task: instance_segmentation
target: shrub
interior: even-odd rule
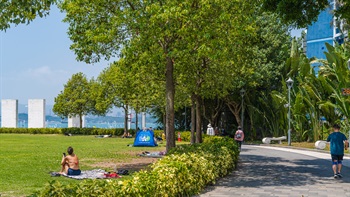
[[[25,134],[23,133],[32,134],[62,134],[69,133],[75,135],[110,135],[110,134],[119,136],[123,135],[125,129],[121,128],[115,128],[111,129],[107,128],[76,128],[72,127],[74,128],[0,128],[0,133],[16,133],[21,134],[19,133]],[[135,134],[135,130],[130,128],[129,132],[133,135]]]
[[[150,166],[150,169],[146,171],[143,170],[133,174],[131,178],[123,181],[115,180],[86,180],[76,184],[72,183],[67,185],[63,185],[58,182],[51,182],[44,188],[31,196],[150,196],[156,196],[160,197],[167,196],[171,197],[180,196],[189,196],[197,194],[207,185],[214,183],[218,177],[224,176],[232,170],[237,162],[238,158],[238,147],[232,138],[214,137],[206,137],[203,144],[182,145],[172,149],[167,155]]]
[[[177,134],[178,136],[178,132],[180,132],[181,138],[181,140],[186,142],[190,142],[191,136],[191,132],[189,131],[179,131],[175,132],[175,139],[179,138],[178,137]],[[155,130],[154,133],[155,136],[159,136],[161,137],[164,132],[163,130]],[[203,135],[203,139],[204,138],[208,135]]]

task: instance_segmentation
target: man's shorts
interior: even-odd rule
[[[81,174],[81,170],[80,169],[76,170],[69,168],[68,171],[68,175],[80,175]]]
[[[343,156],[345,155],[336,155],[332,154],[331,153],[332,161],[336,161],[334,160],[338,161],[342,161],[343,160]]]

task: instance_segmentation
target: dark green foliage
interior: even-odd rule
[[[300,28],[305,27],[310,24],[314,21],[316,21],[318,16],[320,12],[326,8],[329,4],[328,0],[315,0],[311,1],[307,0],[263,0],[263,8],[268,11],[276,12],[280,17],[283,23],[291,25],[295,27],[299,27]]]

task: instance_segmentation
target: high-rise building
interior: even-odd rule
[[[335,42],[342,44],[347,37],[347,32],[340,32],[343,26],[343,22],[340,20],[335,20],[333,16],[333,12],[337,6],[334,0],[330,0],[330,6],[319,14],[318,20],[309,26],[307,28],[306,42],[307,48],[306,54],[308,58],[315,57],[319,59],[325,59],[326,57],[324,53],[327,51],[325,43],[328,43],[334,46]],[[317,74],[319,68],[315,63],[314,68]]]

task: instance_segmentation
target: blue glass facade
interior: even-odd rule
[[[306,54],[308,58],[317,57],[315,58],[321,59],[325,59],[326,57],[324,53],[325,52],[327,51],[325,43],[329,43],[329,44],[333,45],[333,37],[327,40],[323,40],[315,42],[307,42],[307,54]]]
[[[324,11],[318,16],[318,20],[308,27],[307,30],[306,40],[307,46],[307,50],[306,54],[308,58],[314,57],[322,59],[326,58],[323,52],[327,50],[326,47],[325,43],[327,42],[333,45],[333,36],[334,32],[332,24],[333,20],[333,16],[331,12],[332,10],[333,9],[329,8],[328,9]]]
[[[307,50],[306,54],[308,58],[316,57],[316,58],[320,59],[324,59],[326,58],[324,52],[327,51],[325,44],[326,43],[328,43],[332,45],[334,44],[334,33],[335,33],[333,25],[333,17],[332,13],[333,7],[333,0],[330,4],[330,7],[323,11],[322,11],[318,17],[318,20],[308,27],[307,30],[306,40],[307,46]],[[315,65],[314,66],[316,73],[318,73],[318,67],[319,66]]]
[[[307,27],[307,41],[311,41],[320,39],[329,38],[333,38],[333,27],[332,23],[333,21],[332,10],[333,9],[329,8],[323,11],[322,11],[318,17],[318,20],[311,25]]]

